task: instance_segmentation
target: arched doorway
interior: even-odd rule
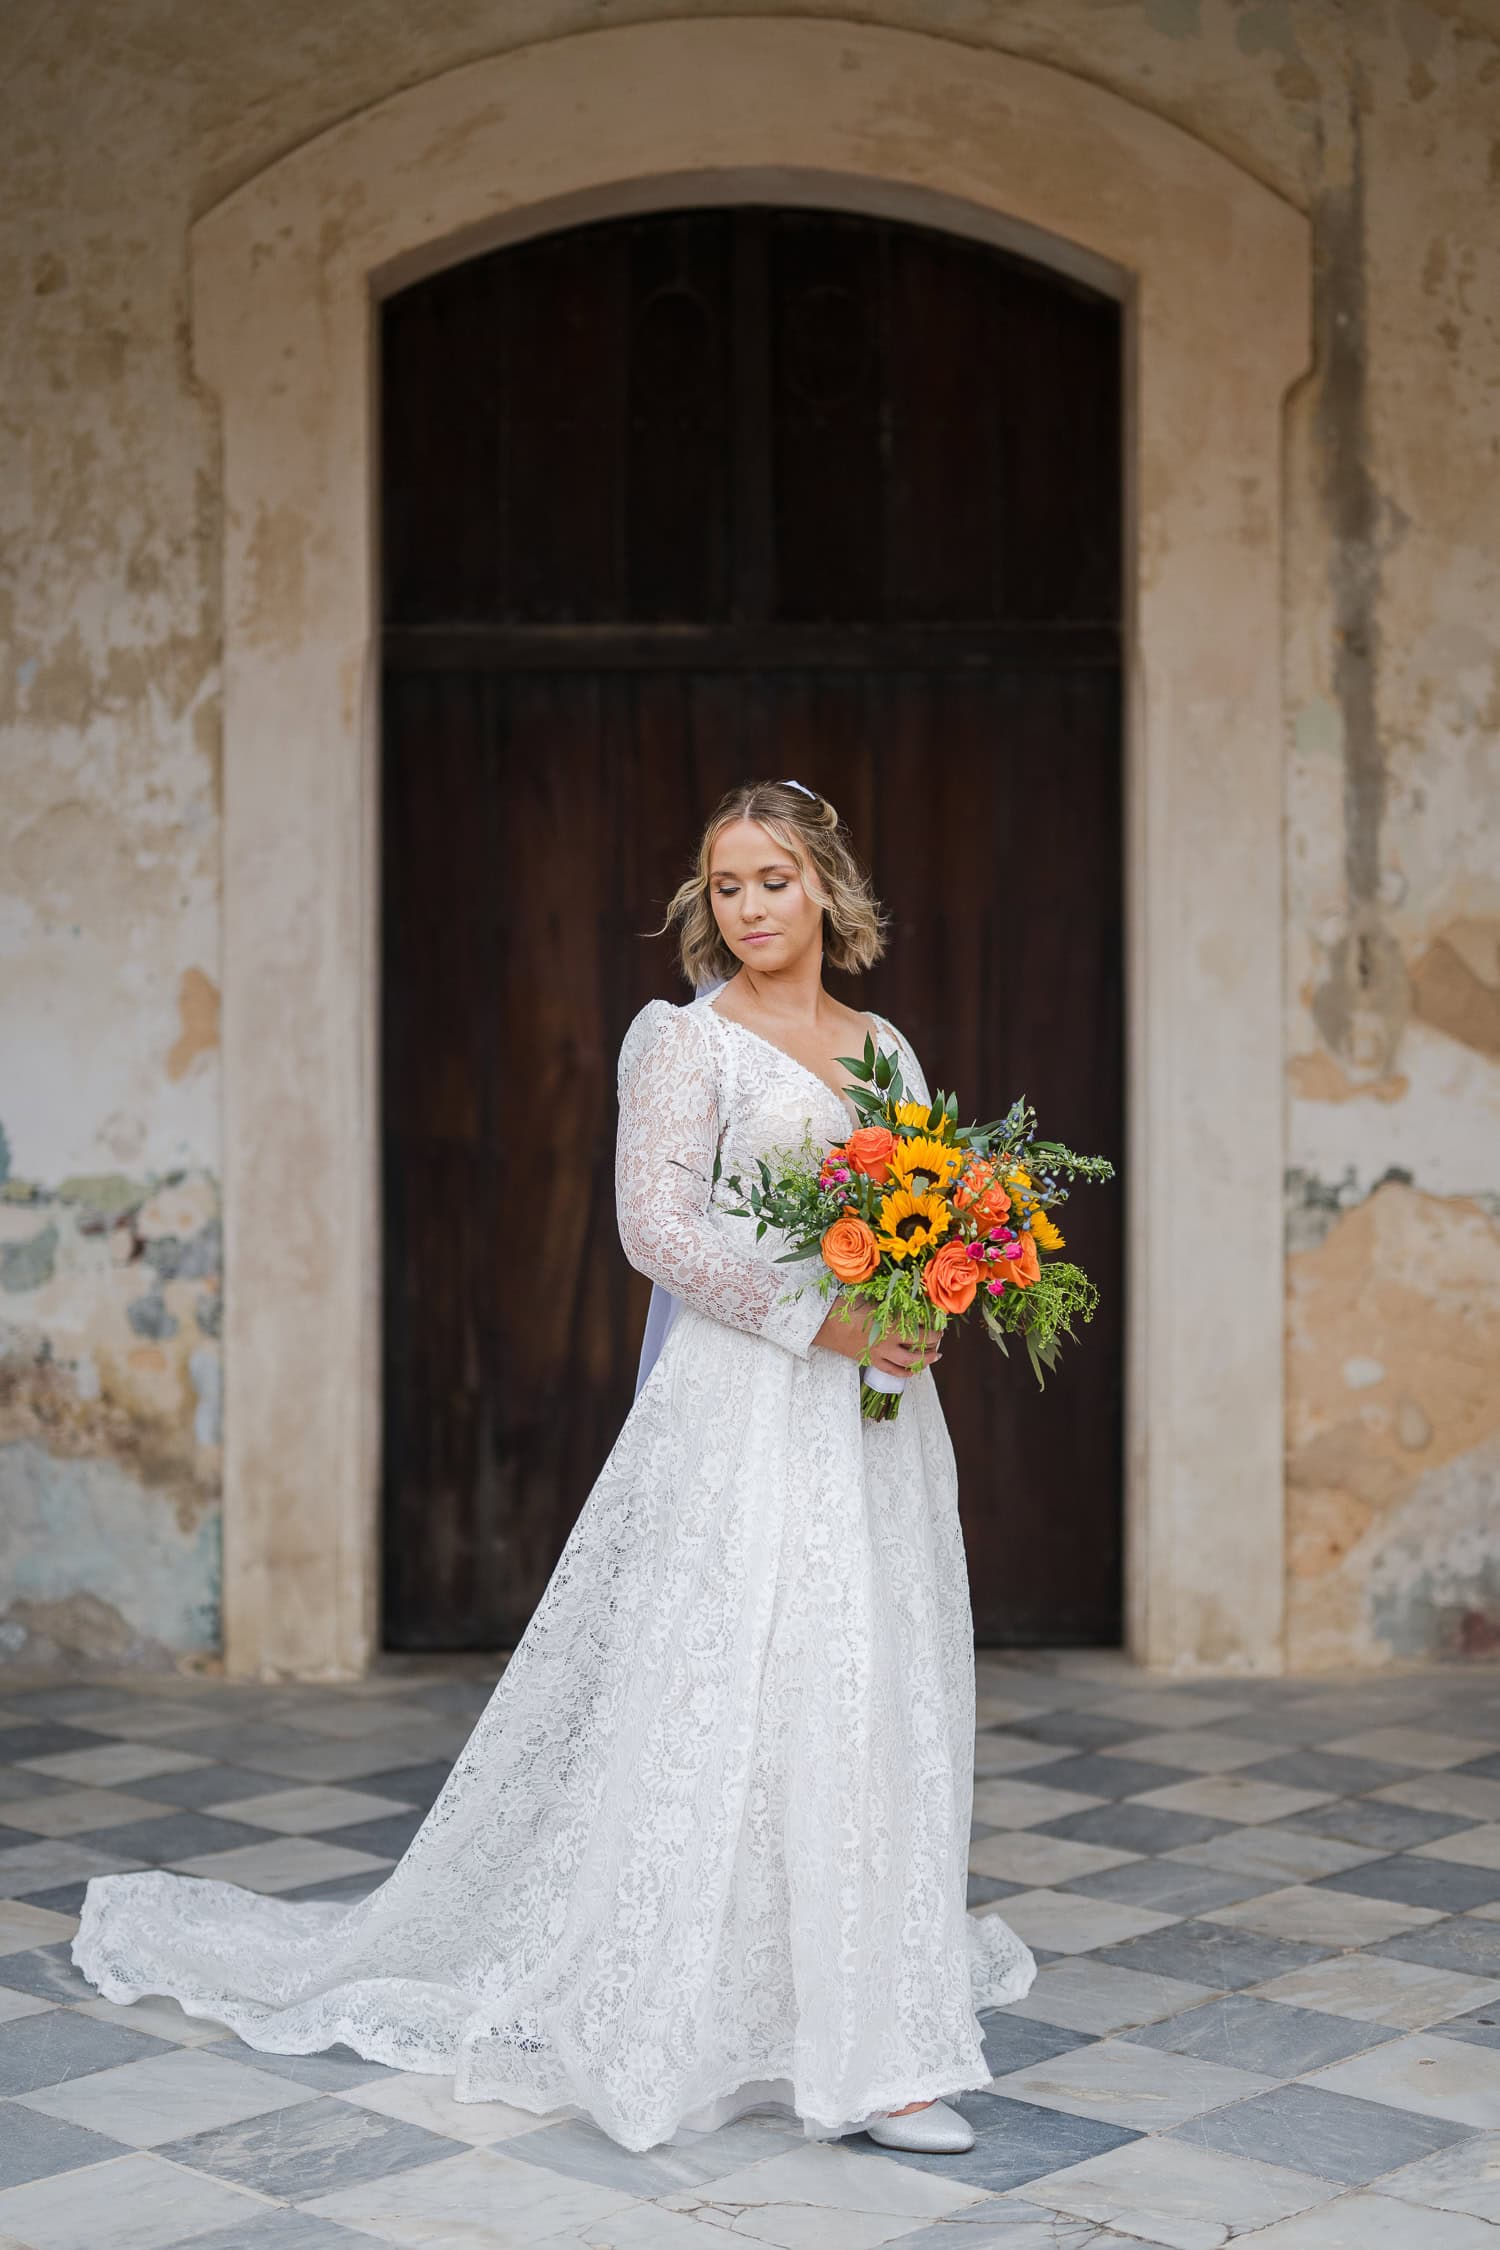
[[[1021,1090],[1076,1144],[1124,1153],[1121,817],[1121,316],[1116,300],[986,244],[898,221],[823,210],[747,205],[659,212],[563,230],[453,267],[386,300],[382,326],[384,1491],[386,1645],[405,1648],[506,1646],[520,1635],[628,1405],[645,1293],[615,1241],[611,1182],[614,1054],[629,1017],[653,993],[680,999],[665,946],[641,941],[680,874],[704,810],[736,779],[792,772],[841,804],[895,913],[892,953],[857,993],[908,1029],[934,1077],[990,1116]],[[1106,1293],[1086,1346],[1039,1399],[1023,1364],[966,1337],[943,1367],[981,1642],[1112,1642],[1120,1638],[1123,1231],[1119,1189],[1077,1201],[1069,1238]],[[510,1260],[545,1235],[548,1284],[540,1304],[509,1282]]]

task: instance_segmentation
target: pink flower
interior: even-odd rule
[[[965,1250],[965,1255],[971,1259],[981,1259],[985,1254],[981,1244],[976,1241],[968,1244]]]
[[[1001,1293],[1006,1285],[1004,1278],[990,1280],[986,1285],[988,1292],[993,1295],[997,1295]]]
[[[1005,1246],[1002,1254],[1005,1258],[1014,1260],[1021,1257],[1022,1251],[1020,1244],[1014,1242]]]

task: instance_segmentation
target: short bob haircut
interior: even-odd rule
[[[714,843],[725,826],[743,818],[761,825],[795,860],[808,895],[823,908],[824,964],[837,971],[861,972],[884,954],[887,918],[873,894],[871,881],[833,804],[782,781],[741,785],[722,798],[705,827],[698,850],[696,869],[672,897],[658,935],[676,926],[682,975],[695,988],[729,977],[742,965],[721,936],[709,894],[709,870]]]

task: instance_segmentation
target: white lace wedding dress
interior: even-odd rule
[[[89,1883],[72,1959],[106,1998],[167,1994],[266,2052],[309,2053],[341,2041],[376,2062],[453,2077],[456,2097],[591,2119],[634,2151],[768,2103],[787,2105],[814,2139],[850,2132],[878,2112],[988,2084],[975,2009],[1020,1999],[1035,1975],[1031,1954],[998,1915],[965,1912],[975,1707],[972,1626],[952,1452],[932,1376],[914,1378],[893,1424],[861,1420],[856,1363],[810,1344],[827,1308],[800,1267],[773,1264],[780,1242],[727,1215],[709,1181],[716,1144],[728,1174],[766,1152],[849,1130],[854,1115],[821,1078],[702,999],[643,1008],[623,1041],[617,1182],[620,1231],[630,1262],[672,1290],[682,1306],[524,1634],[427,1820],[386,1880],[359,1904],[288,1901],[162,1871],[101,1876]],[[914,1090],[925,1095],[919,1066],[893,1027],[875,1018]]]

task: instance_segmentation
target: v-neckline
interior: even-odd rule
[[[828,1093],[847,1115],[852,1114],[852,1107],[841,1092],[837,1091],[822,1075],[778,1043],[717,1009],[711,995],[704,998],[703,1004],[720,1022],[738,1030],[780,1057]],[[877,1052],[881,1049],[882,1038],[889,1028],[874,1011],[865,1011],[875,1028],[874,1042]]]

